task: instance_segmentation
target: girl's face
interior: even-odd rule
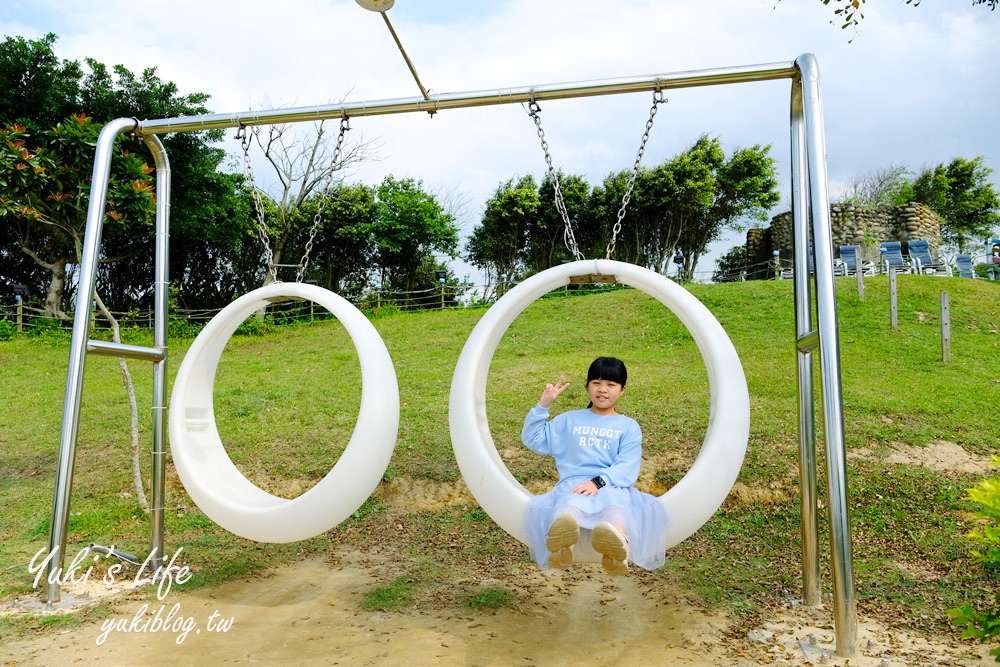
[[[587,383],[587,389],[588,397],[593,404],[592,411],[602,414],[615,414],[615,405],[619,399],[625,392],[625,387],[619,383],[603,379],[594,379]]]

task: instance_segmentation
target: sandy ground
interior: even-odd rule
[[[743,637],[726,636],[727,617],[687,605],[680,599],[651,599],[638,578],[610,578],[594,566],[581,566],[564,572],[536,573],[524,586],[530,595],[514,607],[495,611],[365,612],[359,607],[364,593],[377,585],[360,554],[350,554],[334,566],[321,560],[308,560],[275,569],[263,576],[189,592],[176,588],[161,599],[125,586],[111,592],[115,611],[107,618],[43,636],[6,643],[0,650],[3,665],[31,666],[109,663],[150,666],[186,664],[215,665],[575,665],[801,665],[820,664],[861,667],[916,665],[992,665],[985,646],[912,636],[860,618],[858,633],[860,653],[849,660],[835,656],[834,633],[828,610],[789,605]],[[109,594],[98,586],[76,587],[66,587],[67,604],[88,589],[91,603]]]
[[[383,584],[372,573],[393,565],[382,561],[392,555],[356,552],[345,546],[325,559],[304,560],[223,585],[187,591],[177,585],[159,600],[150,586],[138,590],[125,579],[111,589],[98,582],[65,586],[64,600],[54,612],[63,613],[103,600],[111,602],[113,613],[102,619],[0,645],[0,665],[37,666],[107,663],[147,666],[187,664],[210,665],[502,665],[551,666],[657,665],[726,666],[823,664],[844,667],[993,666],[987,647],[947,638],[920,637],[859,617],[858,654],[848,659],[835,655],[835,635],[830,607],[812,609],[781,599],[760,625],[734,636],[727,616],[689,604],[685,593],[651,586],[641,577],[613,578],[591,564],[543,574],[526,562],[519,581],[477,583],[511,585],[517,589],[517,603],[494,611],[449,607],[386,612],[362,611],[364,594]],[[981,465],[981,461],[968,462],[949,442],[913,451],[898,449],[895,453],[931,466]],[[43,613],[33,595],[0,605],[0,614]],[[456,501],[454,489],[427,490],[428,503]]]

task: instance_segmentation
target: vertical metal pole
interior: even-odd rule
[[[139,123],[133,119],[118,119],[105,125],[99,136],[96,148],[89,203],[81,258],[79,282],[69,355],[57,465],[49,543],[50,558],[47,570],[46,600],[50,605],[59,602],[61,595],[60,579],[64,564],[70,501],[84,369],[87,348],[90,304],[93,298],[112,151],[117,136],[122,132],[136,127]]]
[[[819,83],[818,63],[812,54],[806,54],[795,60],[801,77],[813,236],[815,249],[817,316],[824,403],[824,419],[827,449],[827,472],[834,599],[834,614],[837,654],[843,657],[853,657],[857,652],[857,616],[853,569],[853,560],[846,478],[846,456],[844,439],[843,404],[835,291],[832,263],[832,237],[824,129]]]
[[[896,274],[895,267],[890,266],[888,272],[890,303],[890,319],[891,329],[895,332],[898,328],[898,311]]]
[[[154,572],[162,566],[164,554],[164,527],[166,440],[167,372],[167,341],[169,285],[169,220],[170,198],[170,168],[165,149],[156,135],[144,137],[145,143],[152,153],[157,170],[156,189],[157,194],[155,247],[154,310],[154,347],[163,351],[162,359],[153,364],[152,432],[151,492],[150,527],[150,565]]]
[[[813,370],[812,347],[799,347],[797,357],[800,494],[800,523],[802,558],[803,598],[805,605],[817,606],[821,604],[820,572],[818,550],[817,494]],[[792,209],[794,248],[794,268],[793,275],[796,333],[798,341],[813,331],[810,283],[806,253],[809,246],[808,220],[809,216],[808,192],[805,188],[808,178],[808,165],[805,150],[805,128],[802,110],[802,91],[800,79],[794,79],[792,85],[791,131],[791,159]]]
[[[942,292],[940,296],[940,309],[942,357],[942,361],[947,364],[950,360],[951,326],[950,317],[950,298],[948,292]]]

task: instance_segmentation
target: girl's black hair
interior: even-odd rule
[[[612,357],[598,357],[591,364],[588,370],[586,385],[594,380],[601,379],[617,383],[625,387],[627,380],[627,370],[625,364],[619,359]],[[593,405],[591,401],[587,406],[588,410]]]

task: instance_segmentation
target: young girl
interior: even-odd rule
[[[661,567],[665,559],[667,517],[658,499],[634,488],[641,462],[641,429],[634,420],[617,412],[616,404],[626,391],[627,371],[623,362],[613,357],[599,357],[588,369],[586,388],[591,404],[585,409],[569,411],[548,420],[550,405],[569,385],[560,377],[555,384],[547,384],[538,403],[527,415],[522,430],[522,441],[534,452],[554,456],[560,480],[553,489],[532,499],[529,505],[530,553],[540,567],[568,567],[573,560],[573,550],[581,538],[581,529],[588,534],[592,549],[601,555],[604,569],[614,575],[627,575],[630,561],[645,569]]]

